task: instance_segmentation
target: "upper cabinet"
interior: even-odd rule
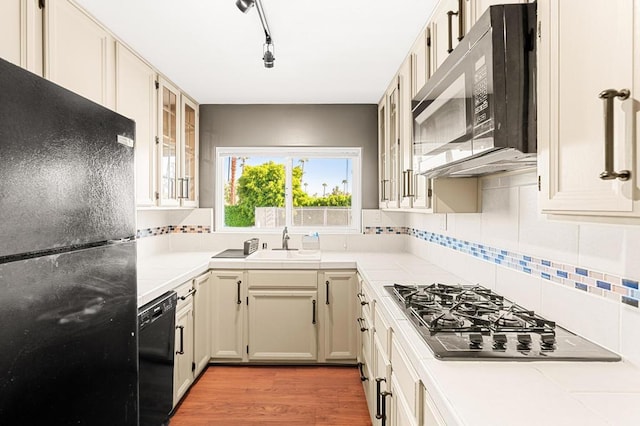
[[[44,25],[45,36],[44,41],[45,50],[44,77],[93,101],[111,109],[115,108],[114,65],[115,60],[114,51],[114,39],[104,28],[92,19],[82,10],[67,0],[46,1]]]
[[[135,157],[135,183],[136,205],[140,207],[169,206],[178,207],[198,207],[198,187],[199,105],[169,82],[160,78],[160,73],[118,39],[72,0],[1,0],[0,5],[0,26],[3,32],[0,38],[0,57],[46,78],[76,93],[134,120],[136,124]]]
[[[540,205],[543,213],[583,216],[603,216],[636,217],[640,214],[639,191],[640,158],[637,151],[640,134],[639,120],[640,52],[636,44],[640,33],[640,10],[635,2],[620,0],[585,2],[578,0],[539,0],[538,5],[538,158]]]
[[[182,174],[180,179],[181,189],[181,197],[182,205],[186,207],[198,207],[198,162],[199,156],[199,108],[197,104],[183,94],[182,99],[183,134],[182,153]]]
[[[160,79],[159,86],[158,108],[159,112],[159,131],[160,136],[158,154],[159,169],[158,173],[159,205],[164,206],[197,207],[197,171],[198,149],[198,105],[183,94],[179,90],[164,79]]]
[[[438,68],[462,39],[466,33],[466,4],[464,0],[441,0],[432,14],[429,26],[431,33],[431,56],[432,66],[434,70]]]
[[[39,6],[39,0],[3,0],[0,4],[0,28],[2,28],[2,37],[0,37],[0,57],[26,69],[38,75],[42,75],[42,10]]]
[[[417,95],[420,89],[424,86],[431,75],[431,43],[430,28],[426,27],[419,35],[411,49],[410,56],[411,70],[410,74],[411,88],[411,98]]]
[[[155,85],[158,77],[154,69],[135,54],[120,43],[116,43],[116,111],[125,116],[134,120],[136,124],[136,137],[135,150],[136,202],[138,206],[153,206],[155,202],[155,139],[157,124],[156,114],[157,92]]]

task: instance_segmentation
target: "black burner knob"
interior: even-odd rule
[[[494,334],[493,337],[493,345],[494,349],[503,350],[504,350],[508,339],[507,338],[506,334],[498,333],[500,334]]]
[[[469,337],[470,345],[471,348],[479,348],[482,346],[483,342],[483,337],[481,333],[470,333],[468,337]]]
[[[540,335],[541,343],[541,347],[544,349],[552,349],[555,345],[556,339],[554,334],[552,333],[543,333]]]
[[[529,334],[518,334],[517,336],[518,344],[518,348],[519,350],[530,349],[532,341],[531,335]]]

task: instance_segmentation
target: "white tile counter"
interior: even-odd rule
[[[382,286],[395,283],[428,283],[436,281],[467,284],[468,282],[422,259],[408,253],[371,253],[323,252],[320,262],[261,262],[238,259],[210,259],[214,252],[180,252],[156,255],[140,259],[138,263],[138,302],[139,306],[209,269],[352,269],[356,267],[365,280],[371,284],[382,307],[390,320],[394,335],[405,350],[424,385],[436,403],[447,424],[476,426],[553,425],[611,425],[619,426],[640,424],[640,370],[626,362],[609,363],[595,362],[564,362],[444,361],[436,360],[422,339]]]

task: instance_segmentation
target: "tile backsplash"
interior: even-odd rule
[[[512,269],[544,279],[560,285],[584,291],[638,308],[639,306],[640,292],[638,280],[601,272],[569,264],[562,263],[513,251],[476,242],[465,241],[457,238],[410,227],[365,227],[364,234],[404,234],[466,254],[491,263]]]

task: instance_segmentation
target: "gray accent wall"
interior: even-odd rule
[[[362,147],[362,208],[369,209],[378,208],[378,199],[377,104],[288,104],[216,105],[200,105],[200,207],[214,207],[215,193],[215,147],[260,147],[264,146],[329,147]]]

